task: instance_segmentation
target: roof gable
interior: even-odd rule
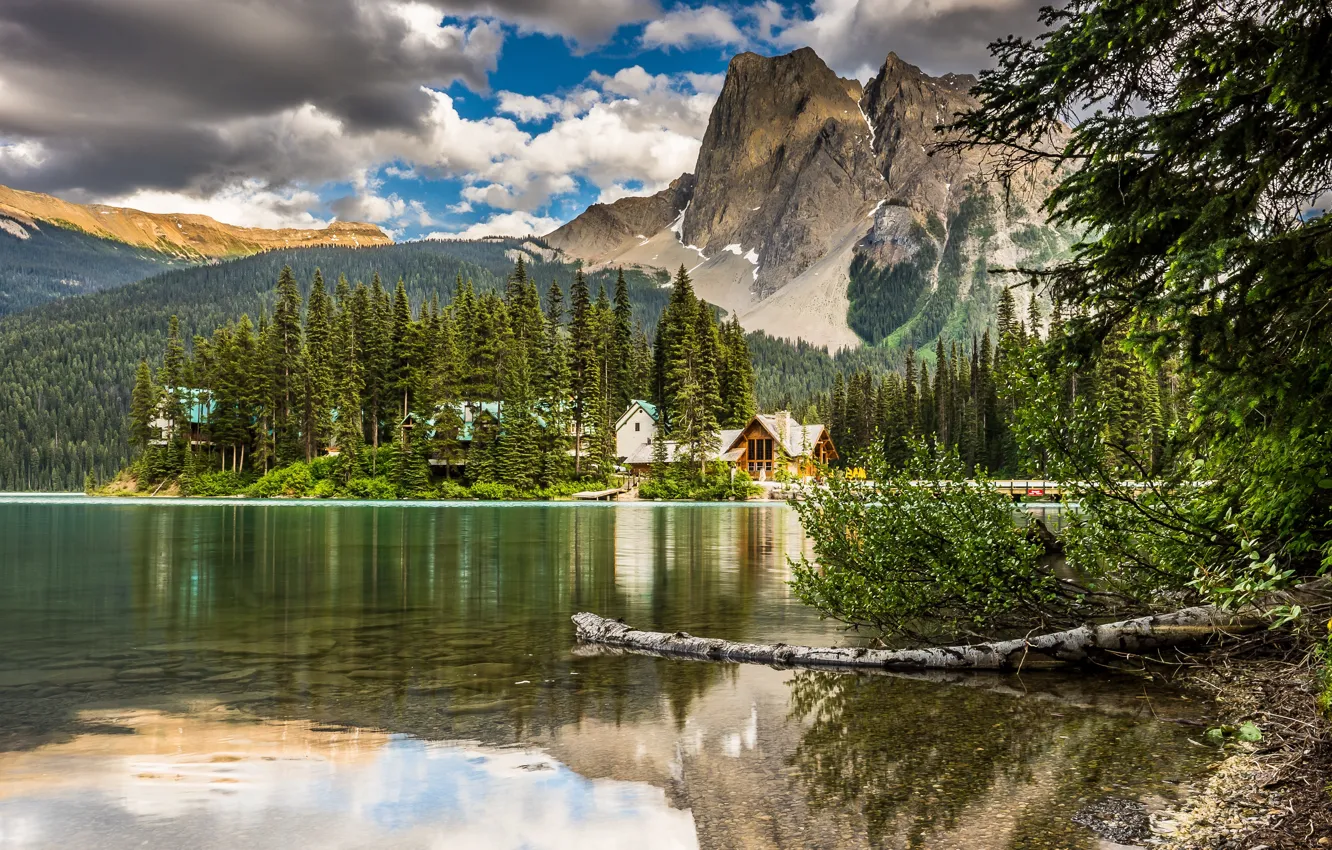
[[[617,431],[640,409],[644,412],[656,423],[660,422],[657,406],[645,400],[633,399],[624,412],[617,421],[615,427]]]

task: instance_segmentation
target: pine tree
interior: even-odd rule
[[[1036,292],[1033,290],[1030,295],[1026,325],[1028,333],[1027,342],[1037,344],[1041,342],[1040,330],[1042,325],[1042,319],[1041,310]]]
[[[748,343],[737,319],[733,318],[722,326],[721,337],[721,355],[719,367],[721,406],[719,417],[723,426],[730,428],[743,428],[756,412],[753,369]]]
[[[331,306],[321,272],[316,269],[308,304],[304,342],[304,397],[302,430],[305,438],[305,456],[308,461],[322,452],[332,439],[332,410],[335,396],[333,369]]]
[[[572,319],[570,329],[570,379],[574,432],[575,474],[582,475],[586,438],[595,419],[596,408],[601,393],[600,370],[596,350],[594,314],[586,279],[580,270],[575,276],[571,292]]]
[[[162,387],[164,415],[169,427],[169,439],[173,441],[181,439],[182,430],[188,435],[189,426],[186,420],[187,390],[183,385],[186,355],[177,317],[173,315],[169,321],[167,339],[159,383]]]
[[[853,452],[849,437],[846,418],[847,402],[846,388],[842,372],[838,371],[834,375],[834,381],[831,393],[829,427],[834,444],[843,458],[848,458]]]
[[[557,282],[551,281],[546,300],[547,308],[537,387],[540,412],[546,423],[541,439],[542,453],[541,473],[542,483],[547,485],[565,479],[568,474],[569,431],[573,420],[570,400],[571,384],[571,358],[563,331],[564,309],[563,293]]]
[[[150,442],[154,435],[153,423],[158,414],[158,392],[153,383],[151,371],[146,360],[141,360],[136,370],[135,381],[131,396],[130,429],[130,440],[141,452],[147,450]]]
[[[346,277],[340,277],[337,289],[338,310],[332,356],[338,365],[335,382],[336,417],[334,422],[332,441],[339,449],[338,470],[344,484],[359,474],[364,444],[364,429],[362,399],[364,389],[362,345],[357,336],[357,309],[363,309],[368,300],[351,294]],[[358,285],[358,292],[363,296],[366,288]]]
[[[609,342],[610,353],[609,364],[611,368],[610,379],[610,397],[614,411],[624,411],[634,396],[635,374],[633,355],[633,323],[632,308],[622,267],[618,272],[615,288],[613,320]]]
[[[272,319],[268,350],[270,372],[273,377],[273,396],[275,455],[279,463],[289,462],[305,455],[301,438],[298,406],[303,388],[301,301],[299,287],[289,266],[284,266],[277,284],[277,301]]]

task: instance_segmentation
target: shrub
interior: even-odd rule
[[[240,476],[230,470],[198,473],[182,477],[181,486],[183,495],[198,497],[231,496],[245,492],[246,486]]]
[[[337,497],[338,489],[335,481],[331,478],[325,478],[318,481],[311,491],[309,495],[315,498],[326,499]]]
[[[480,500],[497,501],[506,501],[518,499],[518,493],[512,486],[493,482],[476,482],[470,489],[472,496]]]
[[[465,500],[473,498],[470,490],[464,485],[458,482],[449,480],[445,480],[437,485],[435,489],[435,497],[442,500]]]
[[[398,498],[397,488],[393,483],[381,478],[374,478],[358,477],[348,482],[344,491],[350,496],[354,498],[374,500],[394,500]]]
[[[761,493],[761,488],[754,484],[747,473],[737,470],[732,478],[730,468],[725,464],[715,464],[710,466],[704,474],[677,465],[669,469],[665,475],[654,476],[640,485],[639,494],[641,498],[650,499],[707,501],[745,500]]]
[[[919,443],[904,470],[891,470],[880,452],[871,450],[864,464],[870,480],[852,480],[843,474],[832,475],[825,486],[809,490],[804,501],[792,501],[807,534],[813,539],[817,563],[802,556],[793,562],[795,595],[825,616],[885,633],[919,636],[925,622],[957,627],[1006,627],[1072,619],[1075,596],[1042,561],[1043,548],[1015,523],[1011,501],[982,477],[968,483],[965,467],[955,452],[935,454]]]
[[[307,495],[313,487],[314,483],[309,466],[301,461],[287,466],[271,470],[246,490],[246,495],[258,498],[269,498],[282,496],[291,497],[299,497]]]

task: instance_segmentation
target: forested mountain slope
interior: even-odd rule
[[[456,276],[472,280],[479,290],[501,289],[513,266],[513,252],[522,245],[514,240],[488,240],[479,242],[424,242],[365,249],[317,248],[269,252],[241,260],[172,271],[117,289],[59,301],[0,319],[0,489],[80,490],[86,472],[106,477],[125,465],[130,455],[125,426],[135,366],[143,358],[160,359],[170,315],[178,315],[185,337],[207,332],[260,304],[271,305],[273,288],[282,267],[289,264],[306,292],[317,267],[332,284],[341,275],[368,283],[376,272],[390,289],[402,277],[416,304],[436,293],[445,301],[452,297]],[[628,275],[636,320],[653,328],[670,294],[642,273]],[[568,292],[575,267],[561,263],[543,263],[538,255],[528,271],[544,288],[554,278]],[[603,284],[613,289],[614,271],[591,276],[593,294]]]
[[[163,269],[253,255],[265,251],[322,245],[367,247],[391,244],[390,238],[374,225],[350,222],[335,222],[326,228],[282,229],[245,228],[222,223],[203,215],[155,214],[112,206],[75,204],[55,197],[0,186],[0,317],[53,299],[111,288],[138,280]]]
[[[195,265],[193,261],[54,226],[26,227],[0,217],[0,316],[21,311],[45,302],[122,286],[171,268]],[[14,235],[20,231],[26,235],[22,238]]]

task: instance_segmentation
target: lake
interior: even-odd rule
[[[1071,819],[1082,807],[1111,797],[1162,805],[1198,779],[1216,751],[1195,744],[1206,706],[1163,683],[1121,675],[927,676],[856,675],[659,659],[576,646],[569,615],[587,609],[645,628],[765,642],[837,643],[848,637],[790,597],[788,559],[808,546],[794,512],[782,505],[559,504],[545,505],[98,500],[79,497],[0,496],[0,848],[92,847],[291,848],[295,847],[510,848],[1097,848],[1097,836]]]

